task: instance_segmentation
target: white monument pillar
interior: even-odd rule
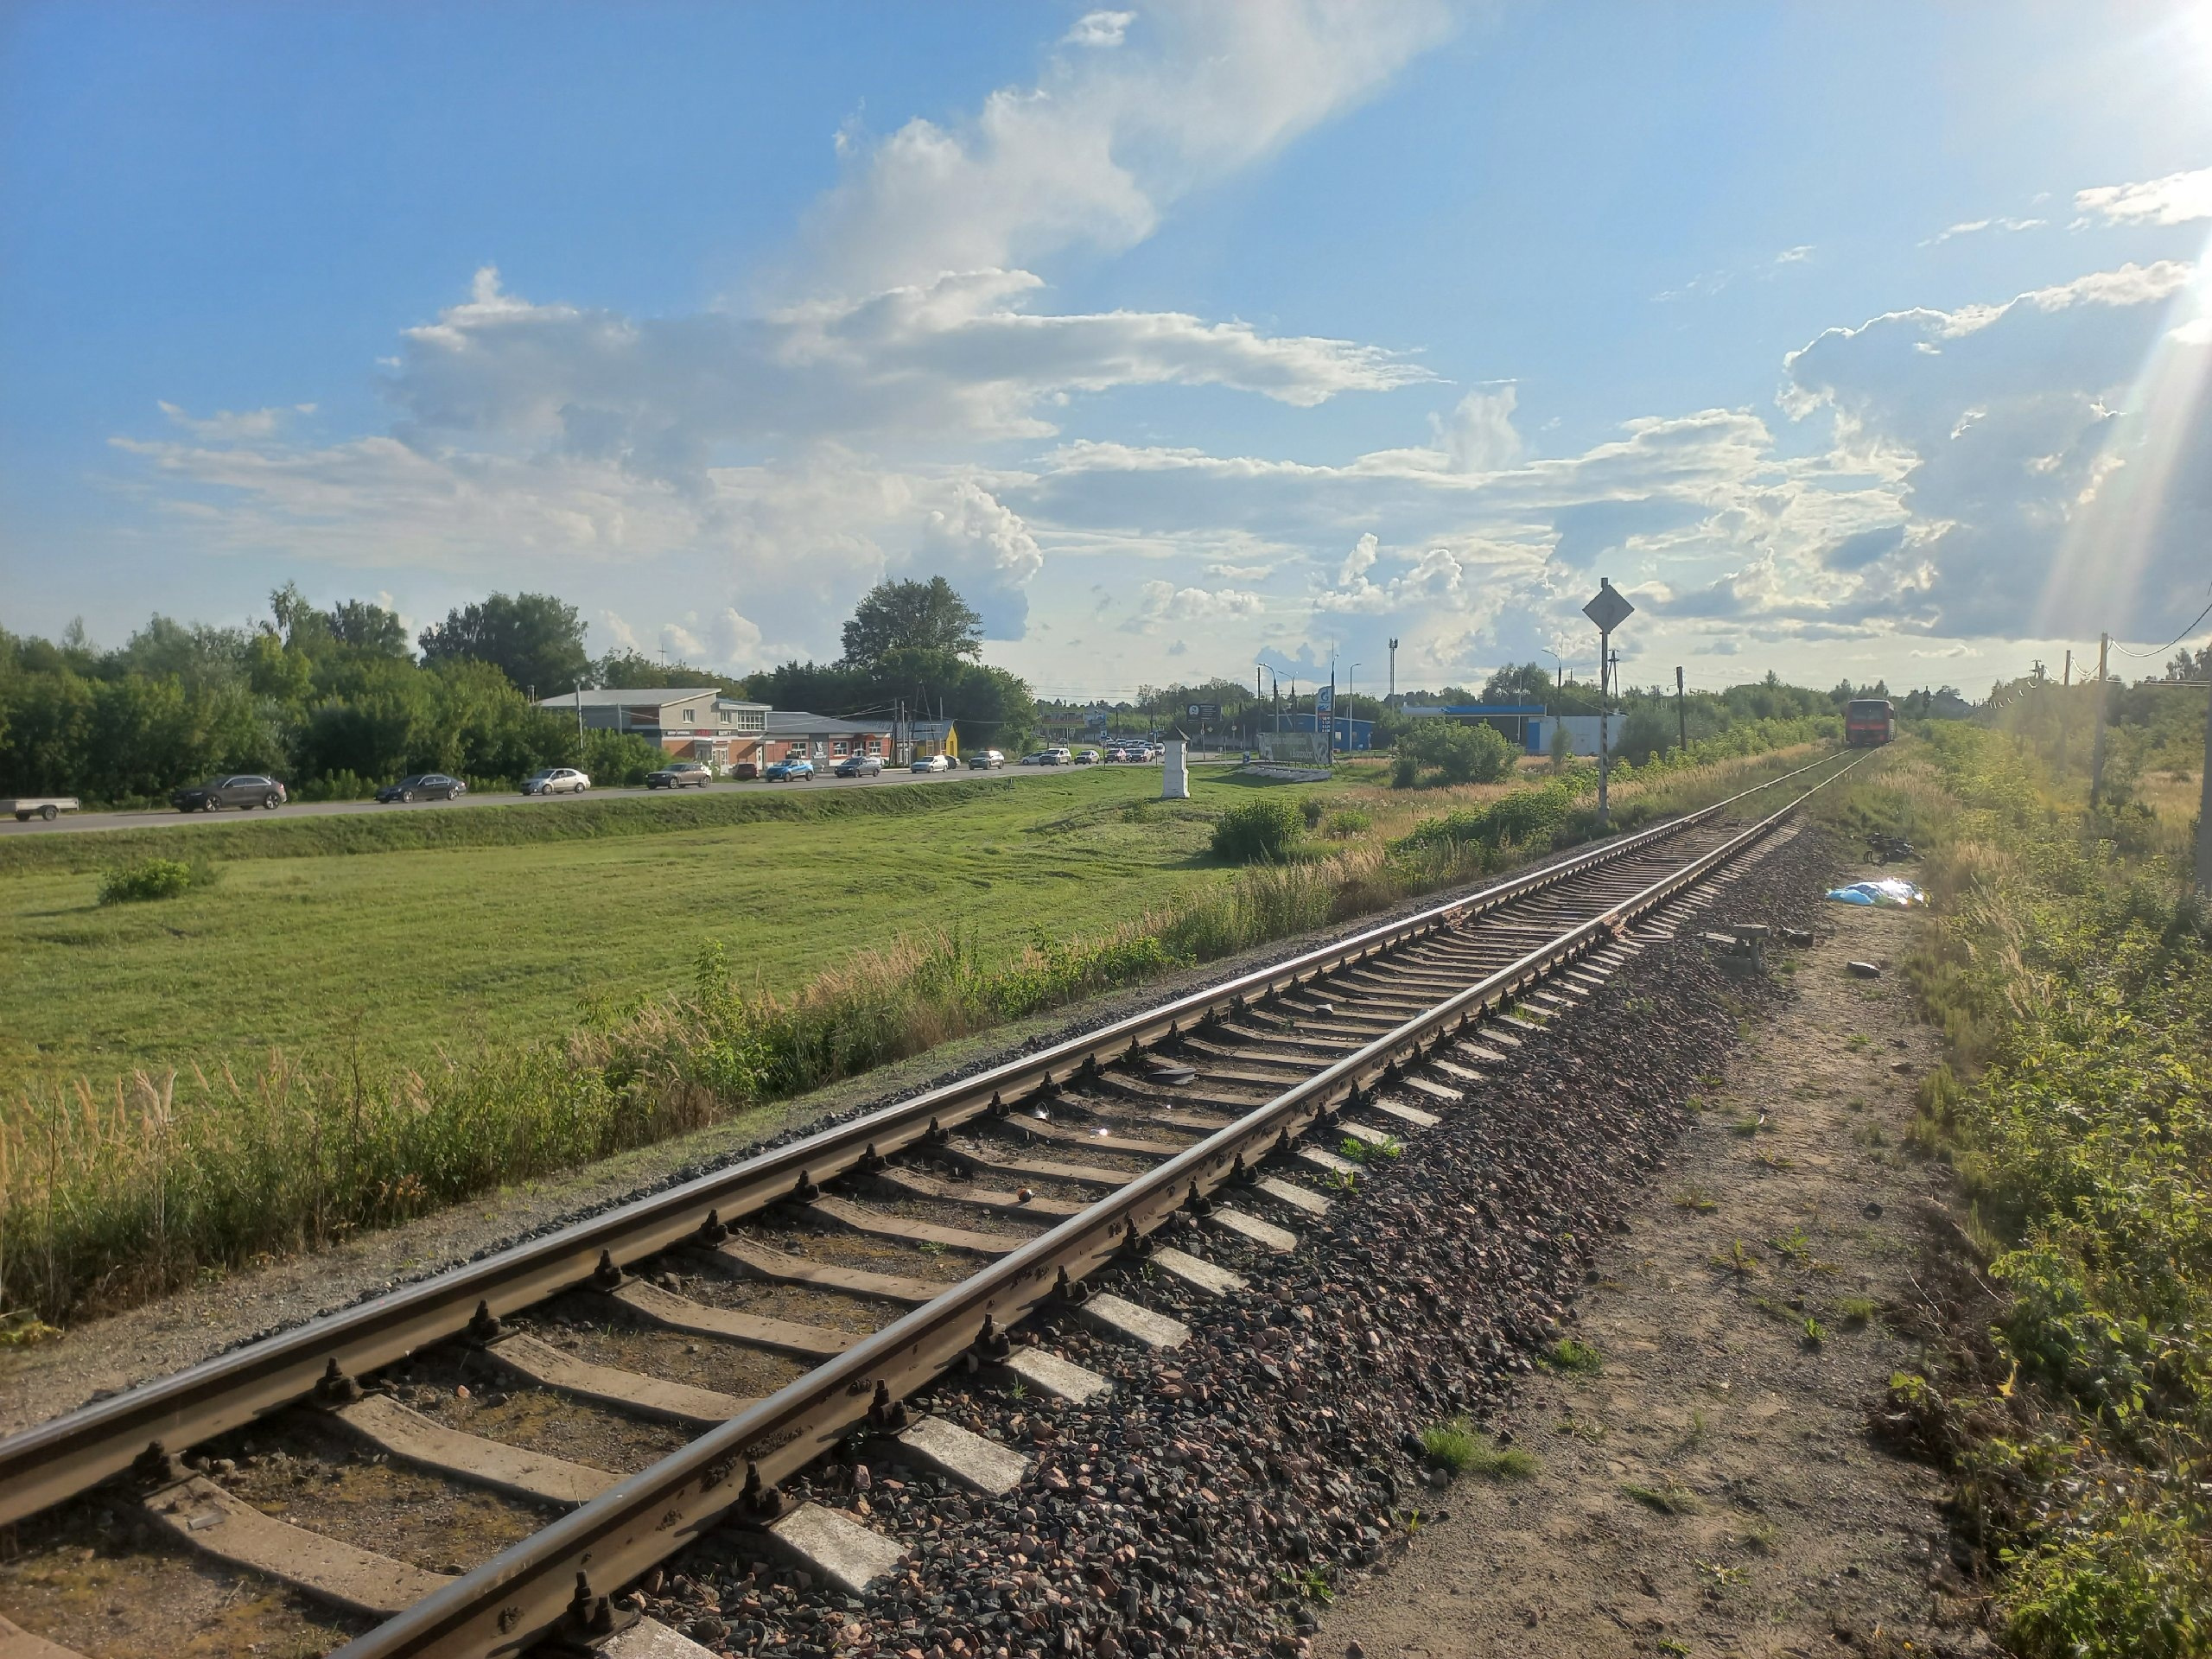
[[[1190,796],[1185,755],[1185,743],[1181,738],[1171,738],[1166,741],[1163,775],[1162,800],[1188,799]]]

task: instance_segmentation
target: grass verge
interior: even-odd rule
[[[1921,844],[1934,909],[1909,972],[1928,1016],[1945,1028],[1951,1058],[1922,1083],[1913,1145],[1956,1166],[1994,1307],[1956,1327],[1942,1364],[1897,1376],[1874,1418],[1878,1430],[1948,1469],[1957,1527],[1980,1563],[1994,1633],[2024,1659],[2177,1659],[2212,1650],[2212,912],[2186,893],[2181,828],[2151,815],[2097,817],[2054,785],[2048,756],[2005,732],[1946,728],[1834,804],[1847,823],[1903,830]]]

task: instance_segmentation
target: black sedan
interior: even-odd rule
[[[276,809],[289,798],[283,784],[264,774],[238,774],[214,779],[201,785],[181,789],[173,793],[172,803],[181,811],[213,810],[226,807]]]
[[[381,803],[411,802],[418,800],[453,800],[465,794],[467,787],[463,780],[442,773],[427,773],[409,776],[378,791],[375,798]]]

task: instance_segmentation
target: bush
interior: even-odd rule
[[[1324,802],[1319,797],[1308,795],[1299,802],[1299,810],[1306,829],[1311,830],[1319,827],[1322,821],[1325,809]]]
[[[1420,763],[1413,755],[1402,750],[1395,754],[1392,763],[1391,783],[1393,787],[1401,789],[1414,787],[1418,781]]]
[[[647,775],[669,763],[670,754],[658,745],[632,734],[594,729],[585,732],[581,746],[581,766],[597,787],[636,787],[643,785]]]
[[[1357,809],[1344,808],[1328,813],[1323,824],[1323,833],[1334,839],[1348,839],[1372,829],[1372,817],[1366,812]]]
[[[1230,809],[1216,825],[1211,847],[1216,857],[1238,863],[1287,861],[1302,837],[1302,816],[1288,802],[1267,797]]]
[[[184,861],[156,857],[144,859],[103,872],[99,880],[99,902],[102,905],[151,900],[175,897],[196,886],[206,885],[200,870]]]
[[[1414,781],[1425,771],[1432,774],[1429,781],[1446,786],[1499,781],[1511,771],[1516,758],[1512,745],[1493,727],[1484,724],[1468,726],[1438,719],[1426,721],[1402,735],[1396,743],[1399,757],[1393,783],[1402,787],[1406,762],[1412,762]]]
[[[368,800],[375,795],[376,785],[349,770],[340,770],[288,791],[291,799],[304,803]]]
[[[1416,850],[1434,847],[1480,847],[1494,850],[1508,846],[1527,850],[1545,850],[1567,823],[1580,791],[1567,779],[1558,779],[1538,787],[1516,790],[1477,809],[1457,811],[1422,821],[1395,845],[1397,849]]]

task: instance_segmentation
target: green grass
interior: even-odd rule
[[[2002,730],[1938,728],[1826,810],[1849,827],[1894,825],[1912,834],[1932,900],[1905,972],[1923,1017],[1943,1029],[1947,1062],[1921,1077],[1909,1147],[1955,1166],[1995,1306],[1975,1308],[1935,1354],[1941,1386],[1916,1373],[1893,1376],[1884,1421],[1888,1438],[1943,1466],[1954,1487],[1948,1503],[1988,1586],[1990,1630],[2022,1659],[2185,1659],[2212,1645],[2212,910],[2190,897],[2188,799],[2120,800],[2104,813],[2086,810],[2084,779],[2058,766],[2048,697],[2034,692],[2005,706]]]
[[[1489,1445],[1465,1418],[1455,1418],[1424,1430],[1420,1438],[1427,1458],[1455,1476],[1474,1474],[1494,1480],[1521,1479],[1535,1476],[1540,1465],[1532,1455],[1516,1447],[1500,1447]]]
[[[1546,1351],[1545,1357],[1548,1363],[1557,1370],[1584,1375],[1593,1375],[1602,1369],[1602,1356],[1593,1344],[1567,1336],[1556,1341]]]
[[[443,1047],[548,1036],[603,1009],[660,995],[688,983],[701,946],[720,939],[741,982],[778,991],[907,933],[958,929],[985,959],[1011,955],[1035,937],[1094,932],[1131,919],[1183,891],[1226,879],[1203,855],[1214,786],[1200,778],[1191,805],[1162,804],[1132,823],[1121,809],[1158,791],[1150,772],[1105,772],[765,800],[738,795],[598,802],[46,838],[0,843],[0,957],[16,988],[0,1037],[0,1095],[35,1079],[111,1077],[137,1068],[259,1066],[272,1046],[296,1055],[360,1050],[365,1058],[428,1062]],[[222,884],[149,904],[99,906],[99,876],[6,857],[18,847],[90,849],[124,866],[144,840],[203,859],[220,842]],[[588,815],[601,821],[590,838],[498,841]],[[936,799],[928,810],[861,810],[860,803]],[[359,850],[395,837],[404,850]]]
[[[1442,846],[1384,851],[1395,827],[1379,804],[1376,835],[1285,864],[1225,870],[1203,853],[1220,807],[1255,785],[1199,777],[1192,803],[1159,804],[1146,772],[1100,772],[832,796],[595,803],[359,820],[361,830],[300,820],[169,832],[159,842],[219,858],[219,887],[105,909],[96,904],[99,861],[140,858],[127,836],[65,836],[79,847],[0,859],[0,963],[22,985],[0,1046],[0,1306],[56,1321],[128,1304],[212,1271],[308,1249],[710,1124],[1010,1020],[1375,911],[1498,869],[1495,849]],[[1761,759],[1669,777],[1669,788],[1721,792],[1784,760]],[[1286,800],[1358,786],[1356,779],[1285,791]],[[354,836],[423,842],[363,851]]]

